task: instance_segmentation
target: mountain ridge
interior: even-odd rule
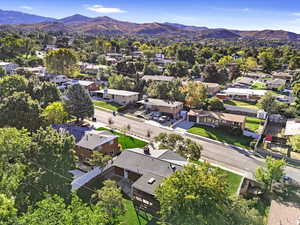
[[[12,28],[23,30],[29,30],[57,31],[68,32],[82,32],[94,34],[101,33],[115,35],[113,34],[126,35],[146,35],[163,36],[186,35],[199,38],[214,38],[218,39],[235,38],[247,38],[268,40],[291,41],[300,41],[300,34],[295,33],[283,30],[272,30],[268,29],[264,30],[237,30],[221,28],[210,28],[203,26],[192,26],[176,23],[171,23],[167,22],[163,23],[156,22],[148,23],[137,23],[117,20],[106,16],[101,16],[93,18],[78,14],[59,19],[49,18],[16,11],[6,11],[0,9],[0,28],[1,30]]]

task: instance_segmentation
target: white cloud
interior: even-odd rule
[[[119,8],[107,8],[101,5],[94,5],[92,6],[87,7],[87,9],[95,12],[102,13],[122,13],[127,12]]]
[[[295,12],[297,13],[292,13],[293,16],[300,16],[300,12]]]
[[[34,9],[30,6],[20,6],[19,8],[27,10],[31,10]]]

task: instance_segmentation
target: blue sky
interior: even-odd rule
[[[190,25],[205,26],[213,28],[224,28],[248,30],[259,29],[283,29],[300,33],[300,0],[212,0],[208,1],[200,0],[125,0],[116,0],[112,1],[106,0],[1,0],[0,8],[6,10],[14,10],[51,17],[60,18],[79,13],[84,15],[93,17],[106,15],[116,19],[139,23],[150,22],[172,22]]]

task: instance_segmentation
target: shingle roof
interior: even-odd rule
[[[167,155],[163,156],[166,152],[170,152],[170,150],[164,150],[163,154],[159,154],[159,159],[157,156],[153,157],[150,151],[150,155],[144,154],[143,149],[137,149],[129,150],[131,149],[124,151],[114,160],[113,165],[141,175],[141,177],[133,184],[133,188],[134,187],[149,194],[154,195],[155,190],[160,183],[161,183],[162,179],[171,175],[177,170],[181,170],[183,169],[182,165],[179,165],[175,163],[171,163],[167,161],[168,157]],[[154,184],[149,184],[148,181],[152,176],[155,180]],[[168,155],[171,156],[170,160],[174,159],[175,156],[172,154]],[[175,169],[171,168],[171,165],[173,165]],[[182,156],[181,158],[176,158],[182,160]]]
[[[174,107],[182,106],[184,104],[181,102],[175,101],[173,102],[160,99],[158,99],[148,98],[147,100],[143,100],[138,102],[139,103],[147,105],[157,106]]]
[[[236,122],[241,123],[245,122],[246,117],[242,115],[231,114],[229,113],[216,112],[210,111],[196,110],[192,110],[187,114],[201,117],[212,117],[218,120],[223,120],[232,122]]]

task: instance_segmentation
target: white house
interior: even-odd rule
[[[2,68],[5,72],[7,75],[11,75],[15,74],[15,71],[17,67],[17,65],[13,63],[9,62],[0,62],[0,67],[2,67]]]
[[[68,77],[64,75],[54,75],[56,76],[52,76],[50,79],[50,82],[57,84],[61,84],[69,81]]]
[[[138,92],[134,92],[122,90],[110,89],[104,89],[102,90],[92,92],[92,94],[99,96],[104,99],[112,101],[121,105],[126,105],[138,102],[139,94]]]

